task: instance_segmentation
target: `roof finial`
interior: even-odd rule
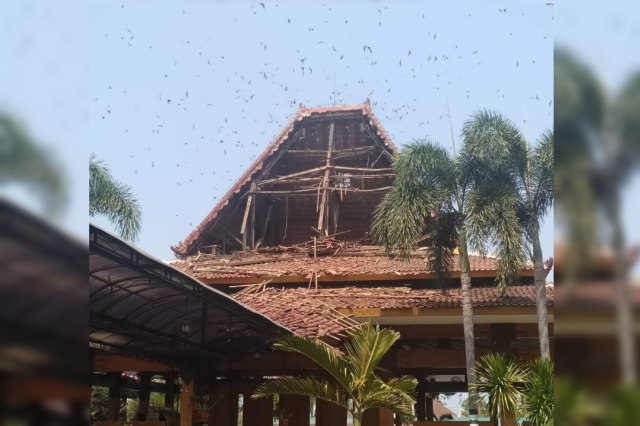
[[[365,104],[369,106],[370,106],[370,99],[367,97],[365,100]]]
[[[305,109],[305,107],[303,103],[299,103],[299,109]]]

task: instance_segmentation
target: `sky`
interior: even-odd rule
[[[302,104],[309,106],[362,103],[368,97],[383,126],[400,146],[416,138],[428,138],[451,149],[451,133],[447,112],[448,102],[457,143],[460,126],[474,112],[486,107],[508,115],[525,133],[533,144],[543,130],[552,127],[552,8],[535,1],[514,5],[499,2],[446,4],[442,3],[271,3],[151,2],[118,2],[92,1],[89,31],[89,126],[91,149],[110,166],[114,176],[131,186],[143,209],[143,228],[137,243],[141,248],[165,260],[174,257],[169,247],[181,241],[200,221]],[[543,250],[552,251],[552,219],[548,219],[543,232]],[[92,221],[110,230],[108,222],[97,218]]]

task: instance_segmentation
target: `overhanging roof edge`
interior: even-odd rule
[[[124,258],[107,247],[99,245],[97,235],[100,234],[112,243],[126,248],[131,252],[143,257],[150,262],[154,263],[171,272],[171,275],[178,277],[184,282],[189,283],[195,288],[206,298],[208,302],[221,306],[224,310],[231,311],[228,307],[232,305],[241,308],[243,311],[233,310],[233,314],[241,318],[250,324],[259,328],[269,330],[281,334],[291,333],[293,332],[244,304],[239,302],[226,294],[208,286],[190,275],[185,273],[150,254],[121,239],[109,232],[93,224],[90,224],[89,241],[90,251],[98,251],[121,259],[130,263],[130,260]],[[177,283],[166,277],[165,281],[177,284]],[[183,286],[182,287],[185,292],[191,291]],[[131,265],[133,268],[137,265]]]

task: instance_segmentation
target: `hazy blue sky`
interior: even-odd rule
[[[546,128],[552,127],[552,8],[535,1],[518,5],[496,2],[456,2],[455,7],[444,2],[388,4],[378,3],[319,4],[259,3],[163,2],[141,2],[129,3],[94,1],[91,6],[90,45],[90,148],[110,165],[115,176],[131,185],[143,205],[144,225],[138,245],[161,258],[173,257],[168,246],[178,243],[197,225],[240,174],[280,130],[301,103],[312,106],[331,103],[335,86],[337,104],[359,103],[370,97],[374,111],[399,146],[415,138],[429,138],[450,148],[451,138],[445,101],[449,101],[456,135],[464,119],[482,107],[504,112],[526,131],[532,142]],[[546,254],[552,251],[552,220],[548,220],[543,234]]]
[[[556,24],[554,28],[554,37],[558,45],[568,48],[578,58],[591,69],[611,98],[615,97],[628,82],[630,77],[640,72],[640,55],[637,47],[640,43],[640,3],[633,0],[617,1],[604,3],[595,1],[584,2],[580,0],[567,0],[556,8]],[[640,245],[640,223],[637,218],[640,207],[640,174],[637,173],[625,188],[625,193],[622,199],[622,212],[628,245]],[[637,262],[632,272],[636,277],[640,276],[640,262]],[[558,226],[555,233],[559,234],[560,227]]]

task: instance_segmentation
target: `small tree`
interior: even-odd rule
[[[414,395],[417,382],[415,378],[406,376],[384,380],[374,371],[384,356],[400,336],[397,331],[379,328],[368,323],[353,331],[344,346],[344,350],[340,351],[318,340],[294,335],[284,337],[274,345],[274,349],[298,353],[308,358],[325,371],[331,378],[325,379],[311,376],[307,377],[283,377],[265,382],[258,387],[252,397],[257,398],[273,395],[284,394],[304,395],[327,401],[345,408],[353,415],[354,426],[360,426],[363,414],[367,409],[384,408],[392,410],[403,424],[409,424],[414,418],[413,407],[415,403]]]
[[[526,381],[522,395],[522,407],[524,414],[533,426],[545,426],[552,423],[554,414],[554,366],[551,360],[544,358],[540,358],[531,362],[528,366],[528,372],[526,377]]]
[[[483,356],[477,363],[475,369],[477,382],[474,386],[477,392],[486,394],[486,403],[491,418],[494,422],[499,419],[502,425],[509,424],[515,422],[519,409],[521,394],[519,387],[524,383],[527,377],[526,370],[511,356],[497,353]]]

